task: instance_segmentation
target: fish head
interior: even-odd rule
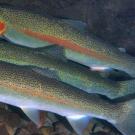
[[[15,23],[16,20],[14,19],[9,19],[12,18],[12,14],[11,14],[10,10],[9,10],[5,8],[1,7],[0,10],[0,36],[2,36],[6,33],[8,29],[10,29],[14,27]]]
[[[0,36],[4,34],[6,30],[6,25],[5,21],[2,20],[4,19],[0,19]]]

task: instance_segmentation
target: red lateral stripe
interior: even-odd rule
[[[45,41],[55,44],[59,44],[57,45],[62,46],[70,49],[74,51],[75,51],[91,56],[101,60],[108,60],[108,57],[104,55],[99,54],[96,52],[90,49],[82,47],[68,40],[61,39],[53,36],[42,34],[28,30],[22,30],[24,33],[31,36],[39,39]]]

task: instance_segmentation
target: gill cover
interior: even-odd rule
[[[4,36],[3,35],[6,30],[6,24],[2,21],[0,19],[0,36]]]

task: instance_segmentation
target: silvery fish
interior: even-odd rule
[[[18,46],[4,41],[0,41],[0,60],[18,65],[32,66],[32,69],[37,72],[41,74],[58,80],[64,82],[73,86],[81,89],[89,93],[96,93],[104,95],[112,99],[116,98],[130,94],[135,93],[135,80],[117,82],[105,79],[104,79],[97,73],[95,73],[89,70],[89,68],[83,66],[75,63],[64,60],[59,59],[55,59],[55,58],[50,56],[48,52],[51,51],[53,54],[52,49],[53,49],[52,47],[49,51],[47,48],[46,52],[46,56],[44,53],[44,55],[40,54],[41,52],[37,49],[33,49],[31,48]],[[54,49],[55,53],[56,49]]]
[[[33,14],[29,12],[1,7],[0,10],[0,35],[6,39],[14,43],[25,46],[36,48],[38,47],[51,46],[51,44],[57,44],[65,48],[65,56],[69,59],[78,62],[87,66],[91,67],[92,70],[101,71],[99,72],[105,71],[111,68],[110,72],[114,69],[116,69],[124,71],[133,77],[135,77],[135,59],[125,53],[119,51],[118,49],[104,43],[92,37],[84,32],[82,32],[74,26],[70,20],[70,23],[66,23],[67,21],[46,16],[42,16],[37,14]]]
[[[59,114],[66,117],[75,130],[79,135],[82,135],[84,129],[88,123],[91,117],[100,118],[106,120],[111,123],[121,132],[125,135],[134,135],[135,131],[135,100],[132,100],[118,103],[114,103],[109,100],[103,98],[99,95],[89,94],[81,90],[66,84],[53,79],[48,78],[37,73],[31,70],[30,68],[22,67],[5,63],[0,63],[0,101],[6,103],[22,108],[25,112],[28,115],[36,110],[43,110]]]

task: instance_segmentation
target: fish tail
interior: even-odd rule
[[[113,125],[124,135],[135,135],[135,99],[128,101],[126,101],[123,108],[123,112],[122,112],[116,121],[117,122]]]
[[[127,96],[131,96],[135,97],[134,95],[135,93],[135,80],[128,80],[126,81],[120,81],[119,84],[119,91],[117,93],[118,97],[124,97],[124,95],[127,99]]]

